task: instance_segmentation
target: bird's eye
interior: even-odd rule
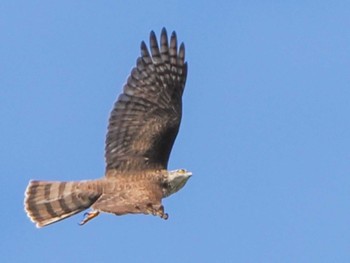
[[[186,172],[185,169],[179,169],[179,172],[183,174]]]

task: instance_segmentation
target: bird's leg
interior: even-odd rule
[[[166,220],[168,219],[168,214],[166,213],[164,213],[164,206],[162,205],[156,205],[148,204],[147,207],[148,213],[154,215],[154,216],[158,216]]]
[[[167,220],[169,217],[168,213],[164,213],[164,211],[160,216],[162,219]]]
[[[85,218],[78,224],[82,226],[83,225],[92,219],[99,215],[100,212],[95,210],[92,211],[84,213]]]
[[[169,216],[168,215],[168,214],[164,212],[164,207],[162,204],[156,211],[156,215],[160,216],[162,219],[167,220]]]

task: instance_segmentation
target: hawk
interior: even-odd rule
[[[144,41],[141,45],[141,55],[127,80],[122,92],[115,103],[110,115],[105,148],[106,171],[103,178],[92,180],[63,182],[57,181],[30,181],[25,193],[25,210],[29,218],[40,228],[64,219],[91,207],[80,224],[81,226],[102,212],[111,213],[116,215],[135,214],[149,214],[167,219],[168,215],[164,210],[162,199],[176,193],[186,184],[192,173],[184,169],[168,171],[167,168],[169,156],[179,129],[182,113],[182,97],[185,85],[187,73],[187,62],[185,62],[185,48],[183,42],[178,49],[176,33],[172,33],[169,41],[165,27],[161,32],[159,47],[155,33],[151,30],[150,37],[150,53]]]

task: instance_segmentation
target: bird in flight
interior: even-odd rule
[[[150,44],[148,49],[145,42],[141,42],[141,54],[113,108],[109,120],[105,149],[106,168],[104,177],[95,180],[73,181],[64,182],[60,181],[46,181],[34,180],[30,181],[25,192],[25,210],[28,216],[39,228],[64,219],[91,207],[80,224],[83,225],[103,212],[119,215],[132,214],[148,214],[167,219],[168,215],[164,210],[162,199],[176,193],[186,184],[192,173],[184,169],[172,170],[167,169],[170,153],[179,130],[182,113],[182,97],[185,85],[187,73],[187,62],[185,62],[185,48],[182,42],[178,49],[177,37],[174,31],[169,40],[166,29],[162,28],[159,45],[154,31],[150,32]]]

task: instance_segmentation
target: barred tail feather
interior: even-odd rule
[[[42,227],[64,219],[80,212],[90,207],[99,197],[102,193],[99,181],[62,182],[36,181],[30,181],[25,194],[25,210],[29,218],[35,223],[37,227]]]

